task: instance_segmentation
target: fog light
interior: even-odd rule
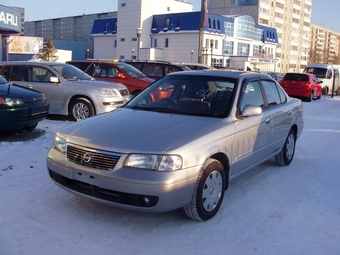
[[[148,197],[143,197],[143,201],[145,205],[149,205],[150,203],[150,201]]]

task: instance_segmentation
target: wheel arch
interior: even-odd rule
[[[98,114],[97,113],[96,105],[95,105],[93,101],[89,96],[83,95],[73,95],[69,100],[66,108],[67,110],[67,115],[69,115],[71,111],[70,107],[72,104],[74,100],[80,99],[84,99],[90,102],[93,107],[94,111],[94,115]]]
[[[226,154],[219,152],[221,153],[217,153],[211,156],[210,158],[217,160],[222,164],[225,172],[226,180],[226,185],[225,190],[229,189],[228,188],[229,181],[229,177],[230,163],[228,156]]]

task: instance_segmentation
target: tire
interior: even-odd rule
[[[225,171],[222,164],[218,161],[214,159],[208,159],[205,163],[200,173],[195,186],[191,202],[186,206],[184,208],[185,213],[191,218],[198,221],[204,221],[208,220],[214,216],[218,211],[222,203],[226,186],[226,178]]]
[[[292,161],[295,153],[296,135],[294,130],[292,128],[289,132],[283,147],[280,153],[275,156],[275,160],[278,165],[284,166],[288,166]]]
[[[306,98],[307,103],[308,102],[311,102],[313,99],[313,91],[311,91],[309,97]]]
[[[84,98],[78,98],[71,102],[70,109],[69,113],[72,119],[72,120],[77,121],[84,119],[85,119],[94,115],[95,115],[94,107],[93,106],[91,102]]]

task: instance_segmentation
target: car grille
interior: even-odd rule
[[[97,150],[85,147],[78,146],[70,144],[67,147],[67,159],[72,162],[77,164],[84,165],[88,167],[104,170],[112,170],[115,166],[121,156],[121,154],[114,153],[106,151]]]
[[[125,96],[129,94],[128,90],[127,89],[123,89],[118,91],[120,92],[121,96]]]

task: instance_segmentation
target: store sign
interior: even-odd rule
[[[6,7],[4,6],[0,6],[0,30],[9,30],[15,32],[20,32],[21,28],[21,13],[11,8]]]
[[[43,39],[42,37],[38,37],[18,36],[11,36],[7,39],[8,41],[8,53],[13,54],[36,54],[42,51],[43,45]]]

